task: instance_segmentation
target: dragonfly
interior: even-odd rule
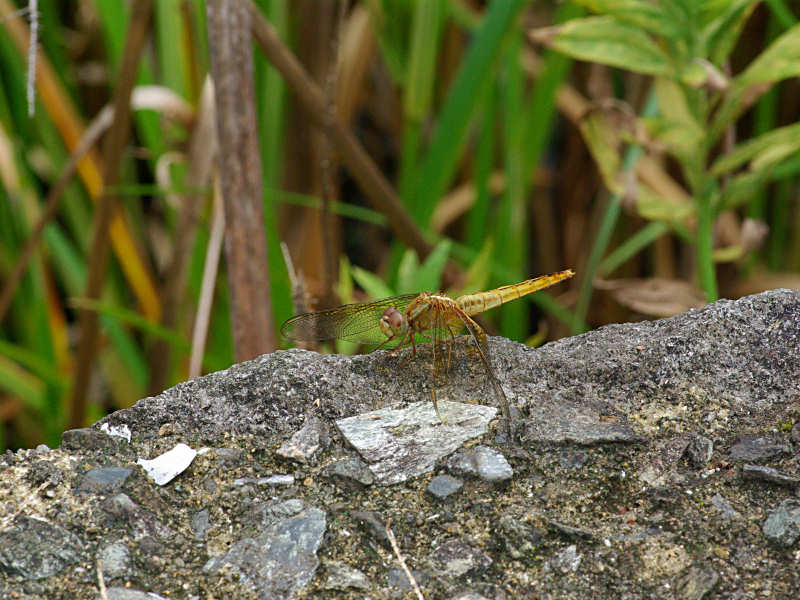
[[[379,344],[373,351],[394,343],[393,351],[411,343],[412,356],[397,368],[401,368],[417,357],[417,337],[432,340],[434,373],[447,372],[450,365],[451,351],[456,333],[465,328],[474,343],[481,361],[503,412],[510,435],[510,413],[508,401],[491,363],[487,335],[472,316],[556,284],[573,276],[574,272],[568,269],[485,291],[452,298],[442,293],[423,292],[399,295],[378,300],[344,305],[333,308],[301,314],[287,320],[280,329],[285,338],[298,342],[330,341],[336,339],[367,344]],[[432,396],[434,409],[440,421],[446,423],[439,411],[434,385]]]

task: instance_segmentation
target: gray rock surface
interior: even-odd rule
[[[403,408],[386,408],[337,421],[336,426],[350,445],[354,447],[367,462],[378,483],[388,485],[402,482],[432,470],[437,461],[455,451],[465,441],[478,437],[486,432],[488,424],[498,411],[493,407],[439,401],[438,405],[446,424],[439,421],[431,402],[418,402]]]
[[[488,482],[499,482],[509,480],[513,475],[513,469],[503,454],[496,450],[485,446],[478,446],[473,448],[460,450],[451,457],[447,463],[448,469],[456,475],[477,477]]]
[[[778,507],[771,511],[763,526],[764,535],[770,540],[786,548],[792,547],[800,538],[800,500],[792,499],[786,499]]]
[[[798,505],[792,487],[742,478],[742,463],[758,463],[758,474],[800,478],[798,423],[800,419],[800,293],[780,290],[734,301],[724,301],[668,319],[610,326],[534,349],[495,337],[489,340],[496,372],[511,403],[514,440],[505,442],[482,365],[466,340],[456,340],[450,377],[435,383],[447,424],[436,421],[429,401],[433,382],[425,345],[419,359],[399,368],[411,351],[353,356],[320,355],[298,350],[277,352],[177,386],[108,417],[91,428],[64,433],[61,448],[19,451],[0,456],[0,598],[98,598],[96,558],[102,558],[110,598],[272,598],[370,597],[375,600],[414,596],[386,538],[386,522],[426,598],[487,597],[627,598],[795,598],[800,587]],[[472,476],[444,502],[427,491],[435,476],[464,445],[486,447],[504,456],[514,474],[501,485]],[[154,484],[135,464],[137,458],[158,456],[180,443],[203,449],[187,469],[163,487]],[[384,485],[346,486],[324,470],[356,452]],[[331,436],[314,451],[277,451],[314,417]],[[351,565],[364,575],[363,588],[325,589],[334,567],[318,568],[318,563]],[[294,478],[292,486],[267,483],[275,474]],[[388,443],[370,447],[370,431]],[[295,448],[314,447],[296,438]]]

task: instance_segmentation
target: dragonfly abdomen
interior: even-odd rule
[[[456,301],[460,308],[470,315],[477,314],[534,292],[544,289],[573,276],[574,272],[570,269],[534,278],[519,283],[499,287],[489,291],[461,296]]]

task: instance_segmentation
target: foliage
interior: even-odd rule
[[[768,266],[782,282],[800,265],[800,222],[793,203],[800,160],[792,93],[800,65],[800,31],[783,1],[705,0],[586,0],[556,3],[494,0],[480,10],[464,0],[366,0],[349,3],[340,24],[336,2],[319,9],[315,0],[260,0],[256,3],[291,53],[316,79],[348,131],[352,132],[433,250],[425,257],[399,243],[392,220],[378,211],[352,172],[338,166],[342,151],[327,144],[278,70],[256,48],[254,71],[262,170],[271,303],[276,327],[293,313],[304,282],[312,299],[346,302],[421,290],[468,293],[571,267],[578,273],[575,290],[566,284],[480,316],[489,332],[536,343],[634,315],[613,292],[595,294],[596,280],[616,274],[642,278],[658,277],[685,285],[697,274],[707,299],[764,288],[762,273]],[[131,143],[122,164],[121,208],[109,229],[113,254],[99,302],[85,299],[104,158],[96,139],[59,194],[59,180],[77,157],[81,139],[101,121],[117,84],[132,2],[87,1],[75,12],[52,0],[39,0],[40,39],[35,114],[29,118],[26,94],[28,40],[26,15],[11,16],[23,3],[0,2],[0,118],[0,296],[8,285],[54,195],[57,201],[0,321],[0,446],[56,445],[67,422],[79,336],[76,307],[98,311],[103,336],[90,395],[93,419],[151,394],[157,365],[168,364],[167,386],[186,379],[194,362],[205,372],[228,367],[234,359],[230,298],[220,239],[223,212],[215,200],[213,167],[199,185],[191,175],[214,148],[212,133],[201,134],[200,122],[211,113],[203,93],[209,66],[205,1],[157,0],[150,39],[136,79]],[[771,227],[765,245],[746,235],[744,217]],[[170,266],[185,242],[185,280],[172,287]],[[292,258],[295,290],[279,244],[285,240]],[[177,322],[165,327],[164,312],[174,303]],[[768,23],[766,38],[751,23]],[[528,23],[553,24],[529,31]],[[154,352],[166,343],[168,356]]]

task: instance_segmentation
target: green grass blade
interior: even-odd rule
[[[510,0],[491,3],[480,27],[448,93],[438,119],[438,123],[429,149],[420,167],[415,189],[413,205],[417,222],[426,228],[436,203],[443,195],[452,179],[466,140],[472,118],[478,106],[484,101],[489,90],[495,63],[504,41],[515,26],[517,15],[527,3],[523,0]]]

